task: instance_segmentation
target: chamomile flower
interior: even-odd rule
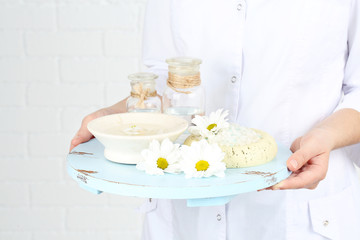
[[[207,139],[217,134],[223,129],[228,128],[229,124],[227,121],[226,117],[228,116],[228,110],[224,111],[220,109],[215,112],[210,113],[209,117],[196,115],[192,120],[192,123],[196,126],[189,127],[189,132],[194,135],[202,136],[202,137]]]
[[[151,141],[148,149],[144,149],[141,153],[143,160],[136,165],[136,169],[142,170],[151,175],[162,175],[166,172],[171,173],[176,173],[180,172],[180,167],[179,162],[181,155],[180,156],[179,144],[174,144],[168,139],[164,139],[161,143],[155,139]]]
[[[181,148],[182,161],[181,162],[181,168],[184,173],[186,178],[190,178],[194,177],[196,178],[205,177],[209,177],[214,175],[218,177],[225,177],[226,164],[222,161],[225,155],[220,148],[216,143],[210,144],[204,139],[197,142],[193,142],[191,146],[187,146],[183,145]]]

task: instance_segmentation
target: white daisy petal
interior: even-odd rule
[[[139,162],[136,166],[137,169],[143,171],[145,171],[146,167],[145,166],[145,161],[140,161],[142,162]]]
[[[154,139],[150,142],[149,149],[150,151],[155,152],[160,152],[160,142]]]
[[[149,145],[149,149],[144,149],[141,153],[143,160],[138,163],[136,167],[137,169],[142,170],[151,175],[162,175],[166,172],[173,173],[178,173],[180,170],[179,161],[181,157],[179,148],[179,144],[174,144],[168,139],[164,139],[161,144],[158,140],[152,140]]]
[[[206,140],[202,140],[198,142],[194,142],[191,146],[185,146],[181,148],[181,152],[183,157],[183,162],[182,160],[181,166],[186,178],[190,178],[192,177],[197,178],[214,176],[224,176],[224,172],[226,168],[224,163],[222,162],[224,155],[220,148],[217,144],[209,144]]]
[[[142,150],[141,154],[144,160],[145,159],[156,158],[157,155],[152,151],[148,149],[143,149],[145,150]]]
[[[167,167],[164,171],[170,173],[180,173],[181,171],[181,167],[179,163],[175,163],[177,164],[172,164]]]
[[[180,152],[178,149],[173,151],[168,155],[167,156],[167,160],[169,164],[173,164],[178,163],[180,158],[181,158]]]
[[[200,126],[200,127],[205,125],[206,123],[206,121],[207,117],[205,116],[196,115],[191,121],[194,125],[199,126]]]
[[[160,147],[160,152],[162,156],[166,156],[172,152],[174,148],[174,144],[167,138],[163,140]]]
[[[145,172],[150,175],[164,175],[164,171],[162,169],[156,168],[149,168],[149,167],[145,169]]]
[[[174,144],[168,139],[164,139],[161,143],[155,140],[151,141],[149,148],[141,152],[143,159],[137,166],[138,169],[144,171],[148,174],[155,175],[161,175],[165,172],[170,173],[178,173],[182,171],[184,172],[186,178],[197,178],[214,176],[223,177],[226,167],[222,161],[225,155],[216,143],[218,138],[222,137],[221,131],[230,126],[227,121],[228,111],[224,111],[220,109],[215,112],[212,112],[209,117],[196,115],[192,122],[195,126],[189,127],[189,132],[194,135],[201,136],[203,140],[193,142],[191,146],[184,146],[179,147],[179,144]]]
[[[213,138],[214,135],[218,134],[221,130],[229,127],[228,120],[226,117],[228,116],[228,111],[223,111],[223,109],[219,109],[215,112],[210,113],[209,117],[196,115],[194,119],[192,119],[192,123],[196,126],[193,126],[189,128],[189,132],[193,134],[194,135],[199,135],[206,139]]]
[[[221,171],[215,174],[213,174],[217,177],[225,177],[225,172],[223,171]]]
[[[200,128],[196,126],[190,126],[188,129],[189,133],[193,135],[198,136],[200,135]]]

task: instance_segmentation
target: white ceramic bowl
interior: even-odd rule
[[[87,126],[90,132],[105,146],[104,155],[109,160],[120,163],[135,164],[141,160],[141,151],[149,146],[151,139],[162,140],[168,137],[171,141],[175,141],[188,127],[188,122],[182,118],[170,115],[155,113],[120,113],[101,117],[91,121]]]

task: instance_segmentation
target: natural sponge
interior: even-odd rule
[[[277,153],[277,144],[273,137],[269,134],[261,130],[242,127],[236,124],[231,124],[229,128],[225,129],[215,137],[207,140],[210,142],[216,142],[225,154],[224,162],[225,162],[227,168],[238,168],[255,166],[267,163],[273,159]],[[194,141],[199,141],[203,137],[191,135],[185,140],[184,145],[190,145]]]

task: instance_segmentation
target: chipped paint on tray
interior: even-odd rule
[[[84,170],[76,169],[76,171],[77,171],[84,174],[84,175],[95,174],[99,172],[96,171]]]
[[[70,152],[69,154],[78,155],[95,155],[93,153],[83,152],[82,152],[72,151],[74,152]]]
[[[247,171],[242,174],[251,175],[259,175],[265,177],[269,177],[274,175],[278,172],[270,172],[254,171]]]

